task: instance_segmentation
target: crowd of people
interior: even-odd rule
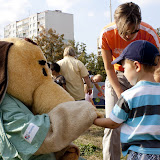
[[[105,83],[105,96],[97,82],[101,82],[103,77],[99,74],[95,75],[90,75],[87,69],[82,62],[76,59],[74,49],[70,46],[66,47],[63,54],[64,58],[56,63],[58,66],[58,72],[51,66],[54,81],[64,87],[75,100],[85,100],[89,101],[94,105],[93,100],[92,89],[94,84],[97,89],[105,98],[105,118],[97,118],[94,122],[94,124],[105,128],[103,140],[103,160],[120,160],[121,152],[125,155],[129,154],[128,156],[128,160],[152,160],[150,159],[159,160],[160,158],[160,133],[159,128],[160,116],[160,92],[159,94],[160,86],[160,73],[159,62],[160,38],[152,26],[142,21],[141,10],[137,4],[131,2],[122,4],[115,10],[114,17],[114,22],[104,27],[100,34],[100,46],[105,69],[107,75]]]
[[[64,88],[76,101],[79,100],[87,100],[94,104],[92,98],[93,100],[93,85],[95,85],[95,86],[100,93],[104,96],[103,90],[102,90],[98,84],[98,82],[101,82],[103,78],[100,74],[94,75],[89,75],[89,72],[83,63],[79,60],[75,58],[76,55],[74,50],[72,46],[67,46],[64,51],[64,55],[63,53],[64,58],[61,60],[57,62],[53,62],[50,66],[52,73],[53,81],[55,82]]]

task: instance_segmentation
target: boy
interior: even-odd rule
[[[153,74],[159,59],[159,51],[154,45],[147,41],[142,40],[138,40],[133,42],[127,46],[119,57],[115,59],[112,63],[113,64],[117,63],[122,65],[124,69],[124,74],[127,79],[131,84],[135,86],[123,92],[120,97],[118,101],[114,107],[111,114],[110,113],[110,118],[100,118],[95,120],[93,124],[100,126],[114,129],[119,127],[121,124],[121,136],[122,152],[124,156],[129,153],[128,160],[147,160],[151,159],[158,160],[160,159],[160,101],[160,84],[155,82]]]
[[[52,73],[54,82],[58,84],[64,88],[66,91],[66,81],[64,77],[64,75],[63,77],[60,73],[60,66],[56,63],[52,63],[51,66]]]

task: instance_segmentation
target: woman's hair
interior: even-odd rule
[[[133,25],[136,27],[137,25],[141,23],[141,12],[140,7],[136,4],[132,2],[128,2],[130,3],[125,3],[120,5],[115,11],[114,15],[114,19],[117,26],[118,32],[121,34],[126,33],[126,32],[128,28],[128,26]],[[133,32],[135,29],[137,28],[133,28]]]
[[[76,55],[74,50],[72,46],[67,46],[64,50],[63,56],[65,57],[66,56],[73,56],[74,57]]]

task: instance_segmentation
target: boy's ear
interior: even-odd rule
[[[136,72],[140,72],[141,70],[141,65],[138,61],[134,61],[134,65]]]

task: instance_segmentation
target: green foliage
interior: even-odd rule
[[[80,155],[83,156],[87,156],[92,154],[99,148],[94,145],[90,144],[84,145],[86,144],[80,144],[79,147],[80,151]]]
[[[63,58],[64,42],[63,43],[64,39],[64,35],[62,34],[63,35],[56,34],[56,31],[51,29],[48,30],[42,27],[42,30],[39,36],[35,37],[36,41],[36,42],[40,47],[45,55],[46,58],[48,62],[56,61]]]
[[[87,64],[86,65],[87,69],[90,71],[92,71],[90,72],[94,75],[97,74],[97,67],[96,69],[97,63],[97,56],[93,53],[91,53],[88,57],[89,60]]]
[[[101,74],[103,77],[103,81],[105,81],[106,77],[106,72],[104,68],[104,64],[103,61],[102,56],[98,56],[97,59],[97,63],[96,67],[97,71],[96,74]]]
[[[97,74],[101,74],[103,76],[103,80],[105,80],[106,74],[105,69],[104,71],[104,66],[103,62],[102,57],[97,55],[98,54],[90,53],[92,54],[87,54],[86,48],[86,44],[85,43],[81,43],[70,40],[66,43],[64,43],[64,37],[63,33],[62,35],[57,34],[55,30],[54,31],[51,29],[48,30],[42,27],[42,29],[40,35],[36,37],[35,38],[38,45],[42,50],[48,62],[55,62],[63,58],[64,47],[69,46],[69,45],[73,47],[76,53],[76,55],[77,59],[81,61],[93,75]]]

